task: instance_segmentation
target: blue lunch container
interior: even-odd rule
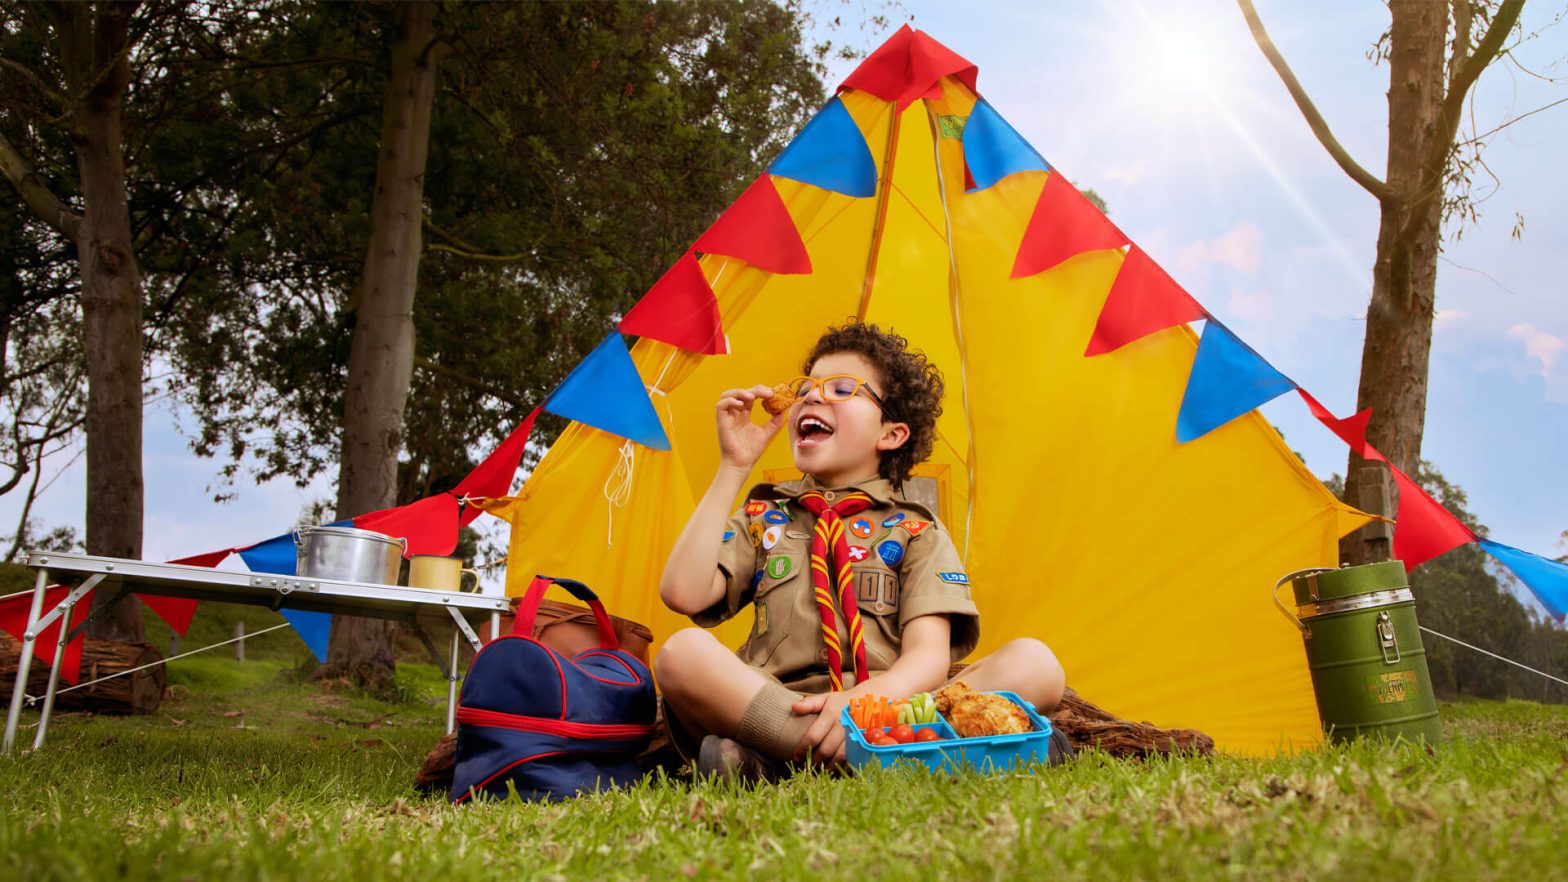
[[[841,723],[846,733],[846,759],[856,770],[873,762],[887,768],[902,760],[920,764],[933,771],[963,772],[967,771],[988,772],[1005,770],[1032,762],[1046,762],[1049,757],[1049,745],[1052,729],[1049,720],[1038,714],[1033,705],[1012,692],[999,691],[991,694],[1001,695],[1019,706],[1029,718],[1034,728],[1029,732],[977,738],[960,738],[940,713],[936,723],[915,725],[914,730],[935,729],[944,740],[877,747],[869,744],[858,726],[851,720],[847,706],[841,712]]]

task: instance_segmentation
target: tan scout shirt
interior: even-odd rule
[[[691,619],[700,626],[712,627],[732,617],[749,604],[756,604],[752,634],[737,652],[741,659],[800,692],[821,692],[830,689],[819,613],[811,580],[810,553],[815,517],[797,500],[804,492],[823,489],[810,476],[800,481],[757,485],[748,493],[746,505],[727,522],[718,565],[729,581],[725,597]],[[824,491],[831,504],[835,494],[858,489],[874,499],[872,507],[845,519],[857,602],[862,618],[870,672],[885,671],[901,653],[903,626],[919,615],[947,614],[951,622],[952,661],[968,656],[978,642],[979,624],[963,565],[950,536],[931,511],[896,494],[888,480],[876,479],[841,490]],[[840,645],[845,647],[843,680],[847,688],[855,681],[846,621],[839,615]]]

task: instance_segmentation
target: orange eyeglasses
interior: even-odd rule
[[[818,378],[803,376],[790,380],[788,384],[798,398],[803,399],[815,388],[821,388],[824,401],[835,403],[847,401],[863,390],[885,414],[886,407],[883,401],[867,384],[865,380],[848,374],[837,374],[828,377]]]

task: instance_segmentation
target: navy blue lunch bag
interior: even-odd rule
[[[642,662],[620,648],[611,620],[594,592],[578,581],[537,576],[517,607],[512,633],[492,641],[477,654],[464,679],[458,708],[456,758],[450,799],[460,804],[476,796],[506,798],[511,786],[525,800],[561,800],[585,791],[629,785],[642,777],[634,758],[649,742],[654,730],[656,702],[652,675]],[[600,646],[569,658],[530,636],[540,603],[549,585],[558,584],[590,607],[598,624]]]

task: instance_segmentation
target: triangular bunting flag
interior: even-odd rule
[[[1196,439],[1294,388],[1295,384],[1276,370],[1217,321],[1210,319],[1202,334],[1177,420],[1177,441],[1183,443]]]
[[[544,410],[631,440],[653,449],[670,450],[671,446],[619,331],[614,331],[575,368],[549,396],[543,406]]]
[[[976,102],[963,130],[962,142],[965,162],[970,176],[967,191],[972,191],[988,188],[1009,175],[1026,170],[1050,171],[1050,167],[1028,142],[1002,118],[987,101]]]
[[[1365,459],[1384,461],[1383,456],[1366,442],[1366,432],[1373,411],[1369,408],[1349,418],[1339,419],[1304,389],[1298,387],[1297,391],[1306,403],[1311,414],[1342,439],[1352,450]]]
[[[792,218],[769,175],[763,174],[735,201],[692,246],[696,251],[737,258],[761,269],[780,274],[806,274],[812,271],[810,259]]]
[[[1568,564],[1556,561],[1485,539],[1479,539],[1480,547],[1501,562],[1528,587],[1540,603],[1554,616],[1561,620],[1568,618]]]
[[[1129,239],[1058,171],[1053,171],[1048,176],[1033,211],[1016,255],[1011,278],[1022,278],[1045,271],[1069,258],[1088,251],[1118,248],[1129,243]]]
[[[975,90],[978,71],[977,67],[926,34],[905,25],[869,56],[838,86],[837,93],[853,88],[885,100],[896,101],[899,111],[918,98],[941,98],[940,81],[943,76],[952,75],[971,90]]]
[[[26,591],[0,601],[0,628],[20,642],[24,638],[33,599],[33,591]],[[53,663],[62,622],[58,619],[38,634],[33,647],[34,658],[46,667]],[[60,677],[73,684],[78,681],[84,638],[79,636],[67,645],[61,658]],[[67,586],[53,585],[46,588],[40,614],[46,614],[57,607],[72,591]],[[89,614],[95,592],[90,591],[78,600],[71,612],[68,632],[75,629]]]
[[[332,615],[328,613],[293,609],[279,609],[278,611],[292,627],[319,662],[325,664],[329,650]]]
[[[458,497],[495,498],[509,495],[511,484],[525,451],[532,427],[541,409],[536,407],[507,437],[499,446],[456,485],[452,492]],[[464,506],[459,518],[459,526],[466,526],[483,511],[475,505]]]
[[[694,254],[686,252],[632,308],[618,326],[623,333],[660,340],[688,351],[703,354],[724,354],[728,352],[717,301]]]
[[[876,194],[877,176],[875,162],[863,134],[839,98],[835,97],[805,126],[768,169],[771,174],[853,197],[868,197]]]
[[[1412,479],[1390,464],[1390,469],[1398,487],[1399,497],[1393,544],[1393,555],[1402,561],[1408,573],[1419,565],[1460,545],[1476,541],[1477,537],[1461,522],[1436,501]]]
[[[269,539],[247,548],[237,550],[241,557],[252,571],[295,576],[297,567],[297,549],[293,535],[289,533]],[[331,614],[301,610],[279,609],[280,613],[290,624],[318,660],[324,664],[328,654]],[[351,521],[337,521],[327,526],[351,526]]]
[[[192,599],[162,596],[137,594],[137,598],[163,620],[177,635],[184,636],[187,632],[198,607],[198,601]],[[224,549],[167,561],[168,563],[209,568],[216,566],[232,553],[232,549]]]
[[[1110,289],[1085,354],[1091,356],[1107,353],[1159,330],[1206,317],[1204,309],[1136,245],[1132,245]]]
[[[353,519],[353,526],[405,541],[404,557],[417,554],[447,556],[456,548],[458,537],[458,498],[450,493],[443,492],[406,505],[365,514]]]

